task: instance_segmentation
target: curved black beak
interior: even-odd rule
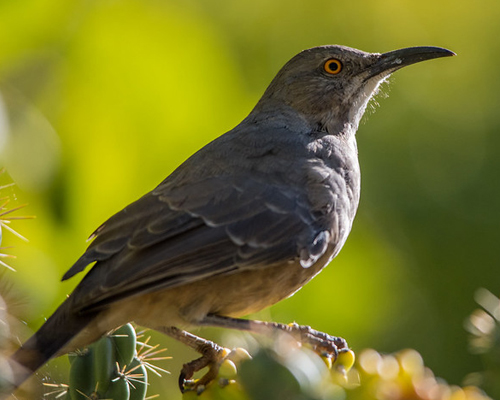
[[[442,47],[422,46],[420,47],[412,47],[400,49],[381,54],[376,62],[369,67],[369,73],[367,79],[377,76],[384,77],[401,68],[419,62],[436,58],[452,56],[457,55],[453,52]]]

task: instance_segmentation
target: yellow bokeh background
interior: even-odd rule
[[[18,257],[10,263],[18,272],[1,272],[0,280],[23,306],[20,312],[30,329],[36,329],[80,280],[80,276],[60,284],[60,278],[85,249],[88,235],[108,217],[155,186],[196,150],[237,124],[249,112],[279,68],[301,49],[324,44],[343,44],[376,53],[414,45],[436,45],[452,49],[458,57],[427,62],[400,71],[384,86],[357,133],[362,174],[362,198],[351,236],[337,259],[301,292],[258,316],[284,322],[296,321],[346,338],[354,350],[369,347],[391,352],[403,348],[416,348],[436,374],[457,385],[468,372],[479,369],[478,359],[466,353],[467,335],[461,323],[474,308],[473,293],[480,286],[498,294],[500,285],[498,246],[500,187],[499,85],[497,67],[500,57],[500,4],[496,1],[396,1],[392,0],[345,2],[326,0],[293,1],[231,0],[0,0],[0,164],[9,172],[0,176],[0,184],[16,181],[16,187],[5,191],[16,198],[12,205],[29,203],[23,212],[38,217],[32,221],[19,221],[12,225],[30,240],[27,244],[5,232],[1,246],[16,246],[8,251]],[[175,360],[161,364],[173,374],[153,382],[153,390],[166,399],[179,399],[176,382],[180,365],[195,355],[158,335],[154,339],[165,343]],[[198,332],[224,341],[219,331]],[[54,362],[59,368],[64,376],[63,360]]]

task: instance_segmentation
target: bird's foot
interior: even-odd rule
[[[199,394],[203,392],[208,384],[214,380],[215,380],[218,375],[219,369],[222,363],[230,353],[230,350],[222,347],[211,341],[207,341],[195,349],[203,355],[201,357],[183,365],[179,378],[179,385],[181,392],[191,391],[195,391]],[[199,379],[193,379],[193,374],[208,366],[208,371]]]
[[[352,365],[354,354],[349,348],[345,340],[313,329],[309,326],[302,326],[295,323],[288,325],[274,322],[254,321],[214,315],[205,317],[204,325],[230,328],[248,331],[268,335],[272,335],[284,331],[302,345],[310,346],[316,353],[325,359],[330,366],[337,361],[341,354],[345,360],[340,363],[348,370]],[[182,392],[193,391],[201,394],[209,383],[216,379],[221,365],[226,359],[234,361],[238,358],[236,349],[230,357],[231,351],[212,342],[175,327],[163,327],[161,331],[189,346],[203,356],[184,365],[179,376],[179,386]],[[207,366],[209,371],[199,379],[192,379],[194,374]],[[246,351],[246,358],[251,358]]]
[[[345,339],[327,334],[313,329],[309,326],[304,326],[293,323],[288,325],[287,331],[293,335],[300,343],[308,345],[318,354],[323,357],[332,358],[334,363],[337,360],[339,353],[347,352],[350,350]]]

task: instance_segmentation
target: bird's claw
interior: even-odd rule
[[[216,378],[218,374],[220,366],[229,354],[230,350],[222,347],[213,342],[207,342],[198,349],[202,355],[201,357],[183,365],[179,378],[179,387],[182,393],[189,391],[196,391],[199,395],[205,390],[206,386]],[[196,372],[206,367],[210,369],[199,379],[191,379]]]
[[[304,326],[293,323],[288,326],[302,344],[310,345],[314,351],[323,357],[333,358],[333,363],[337,360],[339,353],[350,351],[347,342],[343,338],[332,336],[322,332],[313,329],[309,326]]]

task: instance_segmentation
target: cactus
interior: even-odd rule
[[[5,190],[15,185],[13,183],[0,185],[0,265],[12,271],[15,271],[13,267],[3,260],[7,258],[15,258],[15,256],[10,254],[6,254],[2,251],[11,247],[1,247],[3,238],[3,234],[6,230],[26,242],[28,240],[11,227],[10,223],[15,220],[30,219],[34,216],[14,216],[10,214],[26,206],[24,205],[10,207],[9,204],[14,195],[9,195]],[[5,355],[9,352],[12,342],[10,323],[11,317],[8,312],[7,298],[4,298],[0,292],[0,394],[3,388],[7,388],[13,380],[13,373]],[[0,175],[5,174],[5,169],[0,167]]]
[[[136,345],[137,341],[135,330],[131,324],[126,324],[108,335],[103,337],[82,351],[71,355],[70,359],[71,365],[70,369],[69,394],[71,400],[100,399],[127,400],[145,400],[148,382],[145,363],[137,357]]]
[[[136,349],[136,334],[134,329],[131,324],[126,324],[114,331],[111,337],[113,341],[115,349],[116,356],[116,360],[121,367],[130,365],[135,355],[137,354]]]
[[[19,238],[25,241],[29,241],[25,237],[20,234],[15,230],[9,226],[10,222],[13,220],[31,219],[35,216],[14,216],[8,215],[14,212],[25,207],[27,205],[22,205],[15,207],[11,208],[7,207],[11,199],[8,194],[6,197],[2,191],[14,185],[14,183],[10,183],[8,184],[0,186],[0,246],[2,241],[2,231],[5,230],[10,232]],[[0,252],[0,264],[1,265],[13,271],[15,270],[9,265],[5,262],[1,260],[1,258],[14,258],[16,257],[10,254],[5,254]],[[6,170],[2,168],[0,171],[1,176]],[[6,249],[6,247],[0,247],[0,250]]]
[[[87,395],[91,393],[95,386],[93,383],[93,360],[94,352],[92,348],[87,348],[76,357],[74,359],[71,365],[69,381],[69,393],[71,400],[85,400]]]

